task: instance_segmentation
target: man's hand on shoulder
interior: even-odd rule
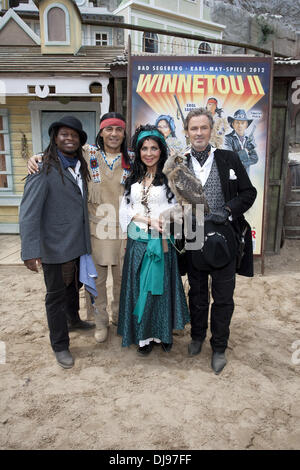
[[[29,175],[34,174],[39,172],[42,167],[43,163],[43,157],[40,153],[39,155],[35,155],[29,158],[28,162],[27,163],[27,167],[28,173]]]

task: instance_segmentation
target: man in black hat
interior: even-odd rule
[[[238,154],[248,174],[250,169],[250,165],[256,164],[258,161],[258,157],[257,153],[255,149],[256,145],[253,134],[256,127],[254,127],[250,135],[246,135],[246,131],[251,124],[253,120],[248,118],[246,113],[244,109],[240,109],[235,112],[233,117],[230,116],[227,118],[228,122],[233,130],[231,133],[225,135],[224,144],[224,149],[231,150]]]
[[[91,252],[87,205],[87,183],[90,177],[87,165],[82,154],[82,146],[87,141],[87,136],[83,129],[80,121],[72,116],[67,116],[49,126],[50,143],[43,153],[43,160],[39,173],[28,175],[24,190],[20,211],[21,256],[26,267],[33,271],[38,271],[38,267],[42,265],[47,292],[45,301],[47,317],[50,333],[50,341],[58,363],[65,368],[73,367],[74,361],[69,350],[69,328],[89,329],[95,326],[90,323],[82,321],[79,316],[78,264],[80,256]]]
[[[256,197],[256,190],[251,183],[247,174],[237,154],[230,151],[215,149],[209,144],[213,125],[213,118],[210,112],[203,108],[191,110],[185,119],[185,130],[191,144],[191,149],[187,157],[187,165],[191,172],[201,181],[204,193],[210,209],[210,214],[205,218],[204,229],[205,240],[203,249],[194,249],[189,245],[187,252],[187,272],[190,286],[189,297],[189,305],[191,316],[191,334],[192,340],[188,347],[189,356],[194,356],[200,353],[205,338],[208,325],[209,299],[208,277],[211,276],[211,290],[213,301],[211,309],[211,346],[213,351],[211,365],[216,374],[220,373],[226,364],[225,351],[228,343],[230,323],[234,308],[233,296],[235,285],[235,272],[247,276],[253,276],[253,262],[251,230],[243,215],[252,205]],[[238,250],[237,241],[241,236],[243,232],[246,243],[246,247],[242,262],[237,269],[237,256]]]

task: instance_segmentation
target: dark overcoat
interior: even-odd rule
[[[231,151],[226,150],[216,149],[214,155],[219,174],[222,189],[226,206],[230,207],[232,218],[232,225],[237,234],[241,234],[247,226],[247,230],[245,236],[245,249],[241,264],[236,273],[249,277],[253,276],[253,250],[251,229],[243,214],[252,206],[256,198],[257,192],[255,188],[252,184],[246,171],[237,154]],[[187,159],[191,159],[190,155],[188,155]]]
[[[89,222],[87,206],[87,190],[83,182],[83,196],[77,183],[71,173],[63,168],[60,161],[51,165],[50,172],[46,172],[45,167],[38,173],[28,176],[25,184],[23,197],[21,202],[19,219],[21,242],[21,256],[22,260],[41,258],[43,263],[52,264],[60,264],[77,258],[82,255],[91,253]],[[60,164],[61,174],[59,170]]]

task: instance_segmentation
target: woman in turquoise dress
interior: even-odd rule
[[[177,264],[177,257],[173,241],[170,236],[165,237],[162,213],[166,214],[176,201],[168,185],[167,179],[162,170],[168,154],[167,146],[163,135],[155,126],[147,125],[138,128],[134,134],[132,144],[135,154],[132,170],[125,183],[125,192],[120,207],[120,222],[123,232],[127,232],[127,245],[123,268],[118,328],[118,334],[122,336],[122,346],[138,345],[138,354],[145,355],[151,353],[154,343],[161,344],[164,351],[169,352],[173,344],[172,331],[182,329],[190,320],[188,309],[182,283]]]

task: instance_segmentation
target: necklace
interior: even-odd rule
[[[116,155],[111,155],[113,154],[106,155],[104,151],[101,151],[101,152],[103,159],[110,170],[113,171],[113,168],[116,161],[121,158],[121,153],[120,153]]]
[[[147,187],[146,185],[145,178],[142,183],[142,189],[141,200],[141,204],[145,207],[145,211],[147,216],[150,214],[149,201],[148,202],[150,189],[151,188],[153,184],[153,179],[151,182]]]
[[[156,175],[154,172],[154,174],[148,171],[147,171],[145,175],[145,178],[154,179]]]

